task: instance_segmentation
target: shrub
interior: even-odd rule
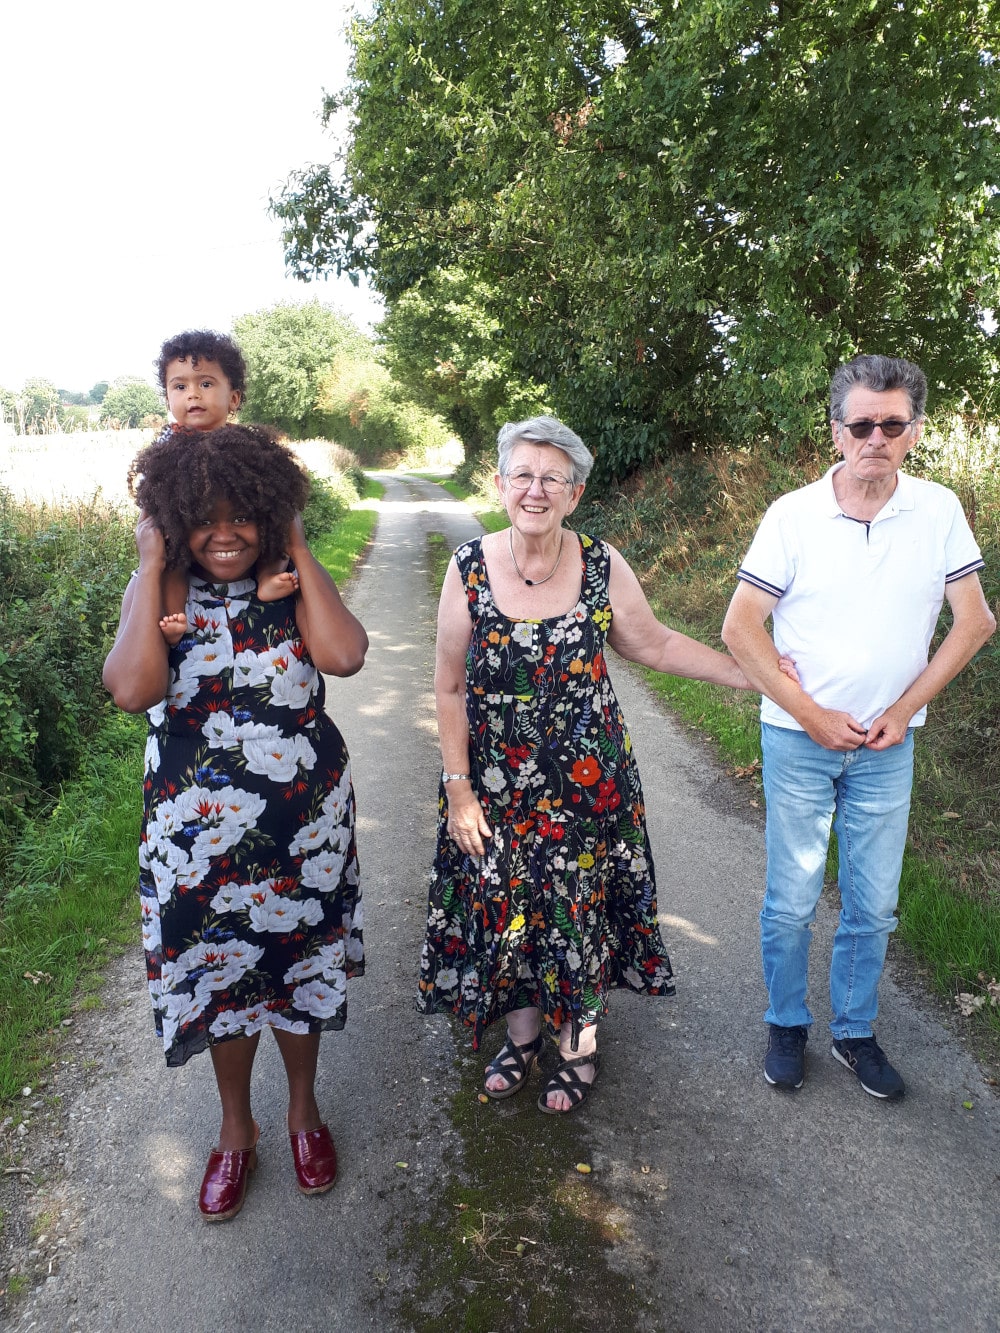
[[[62,509],[28,503],[16,504],[8,491],[0,490],[0,687],[0,853],[26,816],[53,799],[61,782],[75,774],[88,740],[100,723],[108,705],[99,683],[103,661],[114,635],[122,592],[135,561],[132,519],[93,501]]]
[[[310,491],[303,514],[303,524],[307,540],[311,545],[334,528],[358,497],[359,493],[352,480],[345,475],[321,476],[310,471]]]

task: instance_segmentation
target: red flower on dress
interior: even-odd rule
[[[589,756],[585,759],[575,761],[571,773],[571,780],[583,786],[591,786],[599,781],[601,776],[601,770],[599,764],[593,756]]]

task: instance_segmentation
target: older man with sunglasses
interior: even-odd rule
[[[899,471],[923,431],[926,376],[911,362],[882,356],[860,356],[835,370],[830,388],[833,445],[843,457],[820,480],[780,498],[767,511],[747,553],[724,625],[722,639],[762,696],[762,742],[766,804],[767,885],[760,918],[763,967],[769,994],[769,1041],[763,1069],[768,1084],[791,1091],[803,1086],[807,1037],[813,1018],[807,1003],[807,969],[811,930],[823,883],[831,825],[837,834],[841,912],[834,938],[830,979],[832,1056],[856,1074],[864,1091],[880,1099],[899,1099],[905,1085],[874,1038],[877,992],[895,912],[909,810],[914,729],[924,723],[927,703],[963,669],[996,628],[976,573],[984,564],[959,502],[949,489]],[[930,644],[945,597],[952,612],[952,626],[928,661]],[[779,654],[795,660],[799,684],[778,670]]]

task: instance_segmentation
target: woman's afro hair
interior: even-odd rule
[[[308,475],[268,427],[249,425],[227,425],[210,432],[175,431],[141,450],[129,467],[128,489],[141,508],[156,522],[165,536],[167,567],[188,568],[192,558],[188,543],[189,534],[218,500],[230,500],[235,510],[258,523],[261,564],[275,561],[285,549],[288,529],[296,513],[301,512],[309,491]]]
[[[165,394],[167,368],[172,360],[189,361],[194,369],[203,361],[215,362],[226,376],[232,389],[238,392],[241,398],[245,395],[247,371],[245,360],[239,347],[230,336],[207,330],[187,330],[165,341],[155,364],[161,387]]]

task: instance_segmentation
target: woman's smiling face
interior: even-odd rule
[[[500,495],[512,524],[526,535],[545,533],[559,528],[565,519],[576,507],[585,487],[572,484],[573,469],[570,460],[562,450],[553,445],[524,442],[512,449],[505,475],[497,474],[496,481]]]
[[[260,553],[259,527],[253,518],[235,511],[232,502],[226,499],[218,499],[207,510],[205,516],[189,533],[188,544],[196,566],[214,582],[231,582],[246,576],[255,565]]]

